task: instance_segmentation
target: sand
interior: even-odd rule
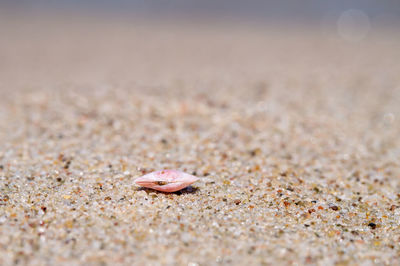
[[[362,42],[345,42],[333,31],[322,31],[318,28],[261,27],[248,25],[190,26],[168,26],[156,23],[130,23],[126,21],[58,21],[37,19],[17,21],[12,19],[0,25],[2,37],[7,36],[0,44],[0,154],[0,265],[277,265],[308,264],[331,265],[378,264],[394,265],[400,262],[400,57],[400,36],[388,31],[374,31]],[[146,173],[163,169],[178,169],[198,176],[201,180],[182,191],[170,194],[137,188],[132,180]]]

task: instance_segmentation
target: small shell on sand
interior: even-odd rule
[[[182,189],[190,185],[199,179],[195,176],[176,170],[160,170],[162,171],[157,171],[147,174],[136,179],[135,183],[140,186],[164,192],[174,192]]]

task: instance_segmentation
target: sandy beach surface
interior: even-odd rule
[[[231,265],[394,265],[400,262],[400,34],[389,30],[373,31],[362,41],[349,43],[332,31],[309,27],[263,27],[251,25],[167,25],[160,23],[132,23],[127,21],[51,20],[37,19],[17,20],[11,18],[1,24],[0,75],[0,265]],[[132,181],[145,173],[163,169],[177,169],[198,176],[201,180],[183,191],[167,194],[139,188]]]

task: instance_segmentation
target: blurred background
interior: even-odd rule
[[[218,80],[228,79],[232,76],[251,76],[257,73],[266,77],[273,76],[280,68],[291,69],[298,73],[312,71],[308,67],[313,59],[316,66],[330,65],[335,68],[341,55],[346,59],[345,66],[350,66],[363,58],[360,51],[367,52],[371,58],[378,55],[382,60],[390,59],[383,54],[396,48],[400,22],[400,2],[395,0],[378,1],[362,0],[321,1],[317,0],[297,1],[292,0],[276,1],[227,1],[184,1],[180,0],[162,1],[79,1],[75,0],[41,1],[26,0],[22,1],[3,0],[0,5],[1,57],[0,67],[4,74],[2,79],[10,78],[13,84],[24,82],[31,84],[38,81],[57,82],[95,81],[104,84],[103,79],[109,82],[139,80],[148,85],[169,80],[184,80],[186,76],[193,84],[193,78],[210,81],[212,75]],[[379,44],[385,47],[370,47]],[[280,62],[273,65],[267,62]]]
[[[368,0],[351,0],[323,1],[315,0],[297,1],[293,0],[273,1],[249,0],[251,1],[223,0],[216,1],[208,0],[201,1],[167,0],[149,1],[129,0],[101,1],[89,0],[83,1],[73,0],[39,1],[30,0],[20,1],[2,0],[3,8],[45,12],[74,11],[94,13],[98,12],[116,15],[135,16],[147,16],[160,17],[158,16],[187,17],[195,16],[200,17],[222,17],[238,19],[257,20],[273,22],[291,23],[295,22],[320,23],[327,19],[329,20],[336,16],[338,17],[347,10],[355,9],[367,16],[373,23],[393,23],[399,20],[400,10],[400,6],[399,1],[393,0],[378,1]]]

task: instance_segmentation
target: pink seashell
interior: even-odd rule
[[[140,186],[153,189],[164,192],[174,192],[182,189],[197,181],[198,179],[197,177],[177,170],[160,170],[162,171],[157,171],[147,174],[136,179],[135,183]]]

